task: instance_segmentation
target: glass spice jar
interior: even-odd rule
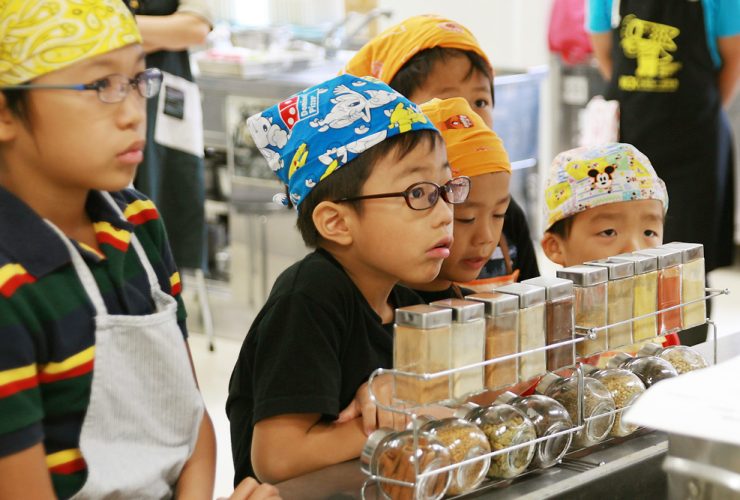
[[[616,368],[607,368],[593,372],[590,376],[599,381],[608,389],[613,399],[617,409],[621,410],[630,406],[645,392],[646,388],[640,378],[629,370]],[[631,434],[638,428],[636,425],[628,424],[622,420],[622,410],[616,414],[616,416],[610,435],[614,437],[623,437]]]
[[[659,273],[658,284],[658,306],[659,310],[677,306],[681,303],[681,296],[682,254],[681,250],[665,248],[649,248],[634,253],[653,256],[657,257]],[[682,328],[681,315],[681,310],[678,308],[659,313],[658,318],[659,334],[663,335],[676,332]]]
[[[632,262],[634,266],[633,318],[654,313],[658,310],[658,272],[657,268],[658,262],[655,256],[632,254],[620,254],[607,259],[612,262]],[[633,341],[637,342],[657,337],[657,319],[655,314],[632,322]]]
[[[533,423],[519,410],[508,404],[495,404],[490,406],[473,409],[466,415],[465,419],[475,424],[486,434],[492,451],[497,451],[536,439],[536,431]],[[534,454],[534,444],[512,451],[493,456],[488,474],[489,477],[506,479],[515,477],[525,471],[532,461]]]
[[[573,339],[574,329],[574,305],[573,282],[569,280],[553,277],[538,277],[522,281],[522,283],[546,288],[546,344],[550,345]],[[546,350],[547,370],[554,371],[574,364],[575,346],[572,344]]]
[[[577,328],[586,329],[597,327],[605,327],[607,323],[607,291],[608,271],[604,268],[582,265],[578,265],[557,270],[556,274],[559,278],[568,279],[574,282],[575,310],[575,324]],[[578,343],[576,349],[579,356],[589,356],[603,352],[607,349],[607,340],[606,331],[602,330],[596,333],[596,339],[586,339]]]
[[[708,367],[708,363],[701,354],[687,346],[679,345],[664,347],[655,343],[648,343],[641,347],[637,356],[656,356],[669,362],[676,370],[679,375],[695,370]]]
[[[513,393],[507,391],[497,397],[496,402],[510,404],[524,413],[534,424],[536,432],[538,438],[546,437],[573,427],[571,418],[565,407],[552,398],[538,394],[520,397]],[[565,454],[570,446],[573,434],[569,433],[553,437],[541,442],[536,445],[534,457],[531,466],[541,468],[547,468],[556,464]]]
[[[620,322],[632,320],[633,316],[634,265],[632,262],[611,262],[607,260],[590,261],[585,264],[606,268],[608,272],[607,299],[607,324],[612,325]],[[611,350],[632,344],[632,323],[628,322],[617,326],[610,326],[607,330],[607,348]]]
[[[682,254],[682,302],[686,302],[701,299],[705,296],[705,270],[704,249],[702,244],[691,243],[671,242],[659,248],[668,248],[681,250]],[[706,303],[703,299],[702,301],[682,307],[681,311],[682,317],[682,327],[686,329],[706,323],[707,318]]]
[[[485,353],[485,341],[486,337],[484,313],[484,305],[478,302],[460,299],[444,299],[430,303],[431,307],[446,308],[452,310],[452,333],[450,339],[451,368],[461,368],[470,365],[483,362]],[[483,390],[483,365],[473,368],[467,368],[451,375],[452,391],[451,396],[456,399],[460,399]]]
[[[452,330],[452,311],[424,305],[414,305],[396,309],[395,313],[394,340],[394,369],[417,374],[433,373],[451,369],[450,345]],[[428,380],[397,374],[394,378],[394,394],[396,398],[409,403],[422,404],[447,400],[451,397],[449,376],[436,377]]]
[[[517,296],[519,300],[519,319],[518,342],[519,352],[524,352],[528,350],[544,347],[546,343],[545,324],[545,313],[546,291],[541,287],[519,283],[514,283],[497,288],[496,292]],[[545,350],[521,355],[518,364],[520,381],[526,381],[540,375],[546,371],[546,357]]]
[[[460,418],[446,418],[441,420],[432,420],[421,426],[420,430],[434,437],[450,451],[452,464],[458,464],[464,461],[480,457],[491,452],[490,444],[485,433],[473,423]],[[451,482],[447,494],[452,495],[464,494],[473,490],[480,485],[485,478],[490,466],[490,457],[457,468],[451,471]]]
[[[379,488],[386,498],[412,500],[440,500],[446,493],[452,479],[449,471],[428,476],[416,482],[416,466],[420,474],[451,465],[451,456],[449,451],[439,440],[427,433],[410,430],[397,432],[387,428],[379,428],[368,437],[361,455],[361,466],[366,473],[393,480],[415,483],[414,488],[380,481]],[[418,432],[418,441],[414,442],[414,432]]]
[[[573,445],[577,447],[586,447],[594,445],[606,439],[611,431],[615,418],[614,411],[616,407],[613,399],[608,389],[600,382],[592,377],[584,376],[583,408],[584,426],[573,438]],[[573,422],[577,424],[579,420],[578,411],[578,404],[579,396],[577,375],[566,377],[561,377],[553,373],[547,373],[537,386],[536,391],[554,399],[564,406],[571,416]]]
[[[647,356],[633,357],[626,353],[619,353],[608,361],[607,368],[623,368],[630,371],[639,377],[647,388],[662,380],[674,377],[678,375],[676,369],[667,361],[655,356]]]
[[[511,295],[492,292],[468,295],[466,299],[482,302],[485,308],[486,324],[486,338],[485,359],[490,360],[518,352],[518,335],[519,301],[518,297]],[[484,373],[484,387],[489,390],[494,390],[513,385],[518,382],[517,358],[512,358],[485,366]]]

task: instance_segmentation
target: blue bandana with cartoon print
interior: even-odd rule
[[[251,116],[247,121],[249,133],[272,170],[288,187],[290,200],[297,208],[311,190],[322,180],[373,146],[394,135],[417,130],[437,130],[416,105],[382,82],[371,77],[358,77],[346,74],[309,88],[258,114]],[[288,200],[284,197],[278,201],[288,205]]]

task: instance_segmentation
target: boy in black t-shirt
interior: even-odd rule
[[[368,429],[393,423],[390,415],[363,408],[362,417],[337,422],[340,411],[351,404],[373,370],[392,365],[392,327],[394,308],[421,302],[413,292],[397,285],[398,281],[421,282],[433,280],[452,244],[452,204],[465,201],[470,187],[469,178],[452,179],[444,146],[437,130],[413,103],[375,79],[344,75],[306,90],[248,120],[250,132],[274,171],[289,188],[284,202],[298,207],[298,227],[306,244],[317,249],[281,274],[249,331],[232,375],[226,409],[230,420],[236,482],[251,473],[266,481],[280,481],[359,456]]]

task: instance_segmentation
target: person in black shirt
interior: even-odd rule
[[[252,474],[265,481],[277,482],[359,456],[367,433],[379,425],[394,424],[391,412],[376,412],[369,404],[357,417],[338,421],[339,413],[359,399],[367,401],[367,379],[375,368],[392,366],[392,324],[396,307],[422,303],[412,292],[396,285],[400,281],[425,282],[435,278],[452,245],[452,203],[464,202],[470,187],[468,178],[453,179],[438,131],[413,103],[377,80],[343,75],[300,93],[247,120],[250,132],[277,175],[287,184],[289,200],[298,207],[298,228],[306,244],[318,249],[282,273],[248,332],[230,381],[226,410],[230,421],[236,483]],[[385,380],[378,392],[386,403],[389,385]]]

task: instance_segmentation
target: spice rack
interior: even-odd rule
[[[424,381],[447,377],[468,370],[479,368],[514,359],[534,353],[570,346],[575,350],[575,345],[588,339],[594,340],[600,332],[655,316],[730,293],[729,289],[705,288],[705,295],[701,298],[685,302],[626,320],[599,327],[586,328],[575,325],[574,338],[540,347],[490,359],[477,363],[432,373],[417,373],[381,368],[374,371],[369,378],[368,383],[370,398],[379,409],[405,415],[412,425],[414,455],[418,456],[419,447],[419,429],[426,420],[416,411],[433,405],[432,403],[411,405],[411,406],[386,405],[378,401],[373,386],[376,379],[383,375],[401,376]],[[584,415],[584,397],[585,375],[580,362],[576,361],[574,366],[578,389],[577,410],[573,427],[484,454],[479,456],[441,467],[431,467],[423,471],[419,470],[419,461],[414,459],[414,482],[404,481],[370,473],[361,488],[361,498],[368,499],[368,488],[372,485],[379,486],[383,484],[399,486],[412,489],[437,475],[455,471],[461,468],[524,448],[537,445],[542,442],[570,434],[574,435],[584,429],[587,423],[594,420],[620,414],[632,405],[628,405],[590,417]],[[711,328],[713,354],[711,364],[717,364],[717,325],[707,317],[704,323]],[[507,479],[491,479],[483,483],[478,489],[486,489],[510,483],[514,478]],[[389,498],[377,487],[377,498]],[[531,468],[516,477],[524,476],[538,469]],[[581,449],[570,449],[566,457]],[[598,444],[608,443],[612,439],[624,438],[610,438]]]

